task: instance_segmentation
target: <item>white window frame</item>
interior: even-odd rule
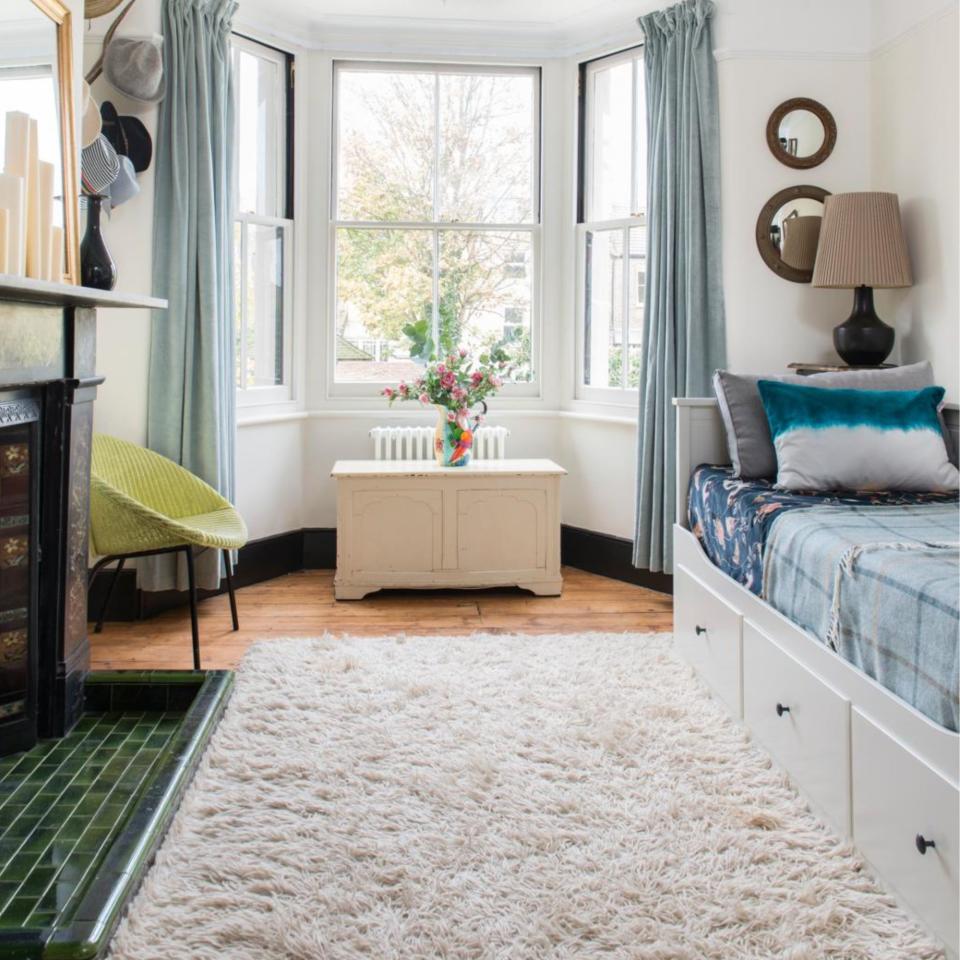
[[[583,106],[582,173],[583,221],[576,224],[576,330],[575,371],[576,399],[598,403],[636,407],[638,387],[597,387],[585,383],[586,333],[586,239],[588,233],[614,229],[621,232],[625,259],[622,274],[624,335],[621,343],[623,376],[625,380],[629,369],[629,311],[633,300],[629,267],[630,229],[646,228],[646,197],[641,195],[641,183],[638,175],[641,139],[637,135],[637,125],[644,119],[638,116],[637,73],[644,68],[642,45],[586,62],[583,74],[585,88],[582,100]],[[632,62],[632,95],[631,112],[634,134],[631,141],[630,177],[630,217],[609,220],[592,220],[593,142],[592,89],[596,73],[625,62]]]
[[[282,332],[282,383],[277,385],[249,387],[243,384],[236,385],[237,406],[248,408],[293,401],[293,352],[295,259],[294,236],[295,220],[291,217],[277,217],[236,210],[233,221],[241,226],[239,290],[244,291],[243,271],[247,262],[248,227],[253,226],[277,227],[282,234],[283,265]],[[275,63],[285,81],[280,85],[276,107],[283,119],[286,135],[275,143],[277,168],[282,174],[277,178],[275,208],[283,212],[287,206],[288,150],[290,137],[293,133],[289,126],[286,79],[289,54],[235,33],[231,37],[231,46],[257,57]],[[240,354],[237,358],[240,370],[246,370],[246,338],[242,332],[239,338]],[[241,295],[239,307],[242,328],[246,330],[247,302]],[[235,124],[239,124],[239,110],[236,110]],[[234,142],[239,144],[239,136],[235,135]]]
[[[438,323],[439,281],[439,237],[445,231],[478,231],[524,233],[530,236],[530,259],[528,263],[530,286],[531,379],[527,382],[505,383],[498,393],[503,398],[539,397],[541,388],[541,303],[542,299],[541,254],[542,186],[541,69],[537,66],[416,62],[407,61],[334,59],[333,66],[328,255],[328,294],[326,326],[328,397],[333,398],[358,397],[380,397],[383,386],[394,381],[349,382],[336,380],[337,240],[338,229],[416,229],[431,233],[433,246],[433,319],[435,332]],[[429,221],[358,221],[338,218],[338,199],[339,151],[338,82],[340,72],[345,70],[395,73],[404,71],[440,74],[524,75],[532,77],[534,84],[532,101],[534,142],[531,164],[531,191],[534,207],[532,220],[527,224],[445,221],[436,219],[440,195],[440,165],[434,161],[434,219]],[[439,130],[439,97],[434,97],[435,129]]]

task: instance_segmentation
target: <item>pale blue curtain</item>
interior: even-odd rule
[[[674,396],[709,396],[712,371],[725,364],[725,330],[721,275],[720,170],[717,81],[710,28],[714,5],[710,0],[691,0],[638,18],[644,34],[648,151],[648,239],[644,345],[640,376],[640,412],[638,428],[638,488],[634,565],[653,571],[672,572],[672,526],[675,509],[675,427]]]
[[[161,104],[155,149],[155,191],[153,245],[153,283],[155,295],[168,299],[170,309],[153,313],[148,396],[148,446],[188,468],[233,501],[234,491],[235,400],[233,322],[233,103],[230,48],[231,26],[237,0],[164,0],[162,13],[167,94]],[[161,557],[140,565],[142,587],[158,590],[184,586],[183,570],[178,577],[171,557]],[[217,587],[220,575],[219,552],[212,550],[199,556],[198,579],[201,586]]]

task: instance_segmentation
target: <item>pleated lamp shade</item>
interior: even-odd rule
[[[897,194],[881,192],[856,192],[830,195],[826,198],[812,283],[816,287],[853,288],[864,286],[874,288],[906,287],[912,284],[911,269],[901,222]]]

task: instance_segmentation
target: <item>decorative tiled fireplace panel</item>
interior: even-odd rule
[[[0,755],[29,746],[35,740],[36,682],[35,630],[36,476],[37,425],[39,418],[39,405],[33,400],[0,401]]]

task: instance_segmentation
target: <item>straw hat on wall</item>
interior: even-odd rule
[[[124,0],[85,0],[84,5],[84,19],[95,19],[99,17],[107,15],[117,8]]]

